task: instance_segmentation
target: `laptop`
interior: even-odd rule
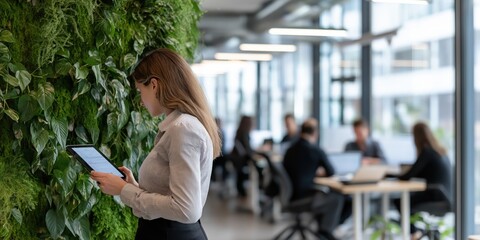
[[[330,163],[334,169],[335,173],[335,175],[343,176],[355,173],[360,166],[361,164],[362,153],[358,151],[350,151],[352,152],[330,153],[326,156],[328,157]]]
[[[381,165],[370,165],[368,166],[364,166],[360,167],[350,179],[344,178],[340,178],[340,182],[341,182],[345,185],[366,184],[374,184],[378,182],[384,178],[386,174],[388,169],[387,166]]]

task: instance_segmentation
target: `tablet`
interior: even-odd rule
[[[125,178],[125,175],[114,165],[109,161],[105,155],[104,155],[97,149],[92,145],[67,145],[67,151],[77,159],[81,162],[81,164],[85,167],[90,171],[94,170],[95,171],[113,174],[122,178]]]

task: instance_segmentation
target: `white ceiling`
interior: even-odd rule
[[[260,9],[264,3],[269,0],[201,0],[200,3],[203,10],[211,13],[216,12],[220,12],[225,13],[223,12],[236,13],[253,13]]]

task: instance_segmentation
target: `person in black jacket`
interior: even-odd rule
[[[286,152],[283,162],[284,167],[290,178],[293,188],[293,194],[291,200],[296,200],[312,196],[314,196],[314,201],[312,205],[312,211],[316,214],[316,218],[318,226],[318,232],[329,239],[335,239],[331,233],[338,224],[341,210],[343,206],[343,196],[337,193],[332,191],[325,193],[321,191],[315,190],[314,180],[315,176],[333,176],[334,170],[329,162],[325,153],[322,149],[315,144],[317,137],[317,121],[314,119],[308,119],[302,124],[300,137]]]
[[[413,126],[413,132],[414,140],[417,152],[417,159],[411,168],[404,174],[398,177],[401,180],[409,180],[413,178],[418,178],[425,179],[428,186],[434,184],[444,189],[428,189],[425,191],[411,193],[410,202],[412,208],[421,203],[439,201],[448,201],[451,205],[452,193],[452,167],[448,159],[446,150],[438,143],[429,127],[425,123],[419,122]],[[395,203],[396,207],[400,210],[400,200],[396,198]],[[415,227],[412,224],[411,229],[412,234],[416,231]]]

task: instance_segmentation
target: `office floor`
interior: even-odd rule
[[[201,221],[210,240],[262,240],[273,239],[273,237],[288,225],[293,222],[287,217],[273,224],[267,220],[255,215],[250,212],[244,210],[240,210],[241,203],[237,203],[236,197],[220,198],[218,192],[218,187],[213,184],[206,203]],[[349,240],[353,239],[353,234],[351,220],[336,230],[335,235],[342,240]],[[449,215],[445,219],[447,226],[453,224],[453,215]],[[398,236],[393,239],[402,239]],[[371,239],[367,235],[365,239]],[[374,230],[366,231],[372,233]]]

